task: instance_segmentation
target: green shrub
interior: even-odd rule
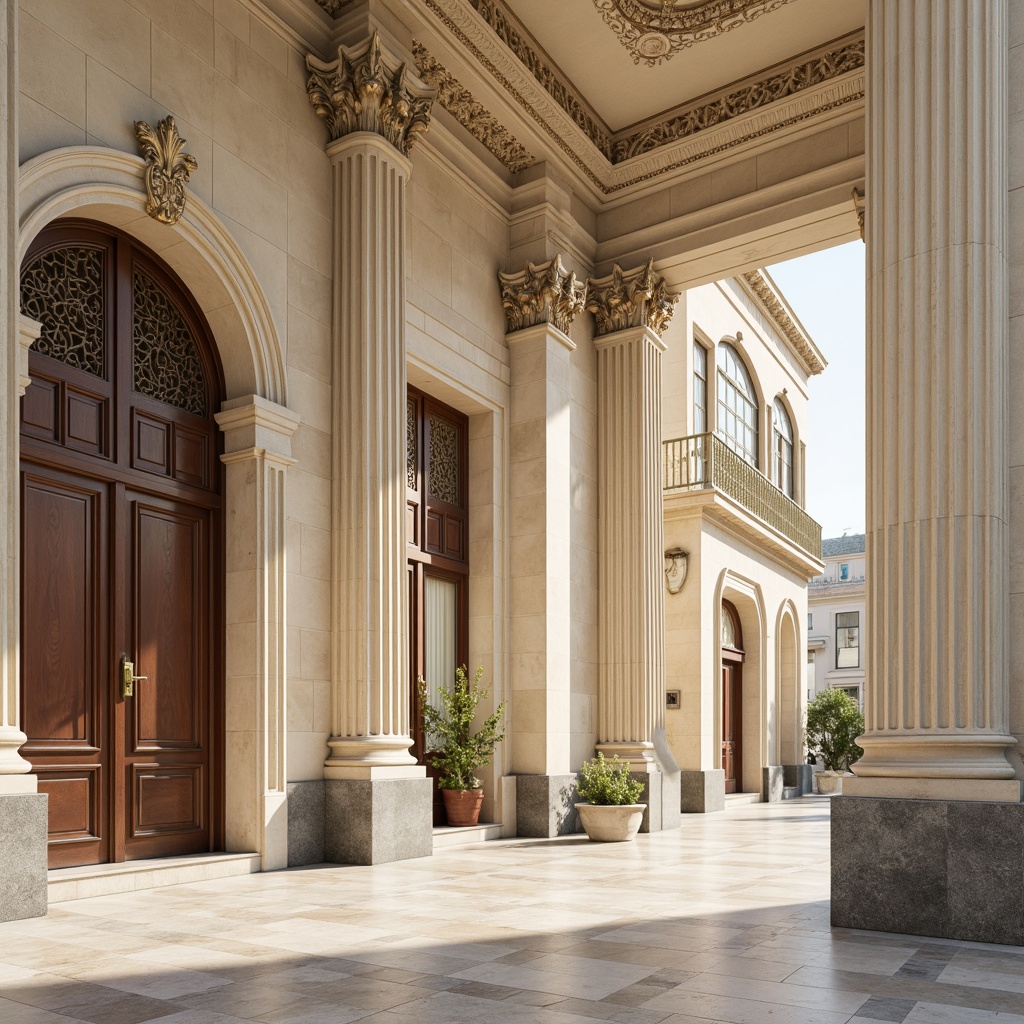
[[[485,720],[478,731],[472,732],[478,704],[488,697],[488,691],[480,689],[479,684],[484,668],[478,668],[471,687],[464,666],[456,668],[455,686],[451,689],[439,684],[438,691],[442,705],[439,710],[428,702],[425,682],[420,678],[418,685],[427,745],[433,751],[427,756],[431,766],[440,773],[438,784],[441,789],[468,790],[480,788],[481,783],[475,774],[477,769],[488,764],[497,743],[504,739],[504,733],[497,731],[506,706],[504,702]]]
[[[860,759],[864,753],[854,740],[865,731],[864,717],[853,698],[840,689],[830,687],[820,693],[808,704],[806,732],[808,748],[821,756],[826,769],[837,772],[847,771],[850,764]]]
[[[614,755],[611,760],[606,760],[600,751],[596,758],[583,764],[580,770],[577,786],[577,794],[580,801],[600,805],[622,805],[635,804],[643,791],[643,784],[641,780],[631,778],[629,764]]]

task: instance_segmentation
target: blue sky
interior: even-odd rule
[[[860,240],[767,268],[829,364],[823,373],[810,380],[809,427],[807,434],[807,511],[822,525],[824,537],[840,536],[845,532],[863,532],[865,525],[865,246]]]

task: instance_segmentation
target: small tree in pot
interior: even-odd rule
[[[481,783],[475,774],[478,769],[489,764],[496,745],[505,738],[499,727],[506,705],[502,702],[477,731],[473,731],[477,706],[488,697],[489,692],[478,687],[484,669],[479,667],[471,686],[464,665],[456,669],[455,686],[451,689],[439,684],[437,691],[441,704],[440,709],[429,702],[426,684],[422,678],[417,682],[428,748],[433,752],[427,755],[431,766],[440,773],[438,784],[442,791],[449,825],[458,826],[477,825],[483,798]]]
[[[600,751],[596,758],[582,764],[577,785],[577,794],[583,802],[575,804],[585,831],[590,839],[596,841],[625,841],[633,838],[640,826],[645,805],[636,802],[644,789],[641,780],[631,778],[628,764],[615,755],[608,761]]]
[[[808,748],[819,755],[826,769],[818,777],[819,792],[837,792],[840,788],[839,777],[846,772],[851,764],[863,756],[863,750],[854,741],[865,729],[864,717],[854,700],[842,690],[831,687],[819,693],[808,705],[806,732]]]

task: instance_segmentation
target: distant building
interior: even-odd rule
[[[865,668],[867,663],[865,598],[866,584],[865,534],[861,534],[822,540],[822,558],[825,563],[825,571],[810,581],[808,587],[807,650],[807,696],[809,700],[829,686],[843,689],[864,709]]]

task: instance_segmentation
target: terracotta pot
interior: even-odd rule
[[[618,842],[631,840],[639,830],[646,805],[642,804],[624,805],[598,805],[586,803],[575,803],[583,828],[591,840],[605,842]]]
[[[454,827],[476,826],[478,822],[484,794],[482,789],[466,790],[452,790],[446,789],[442,791],[448,825]]]

